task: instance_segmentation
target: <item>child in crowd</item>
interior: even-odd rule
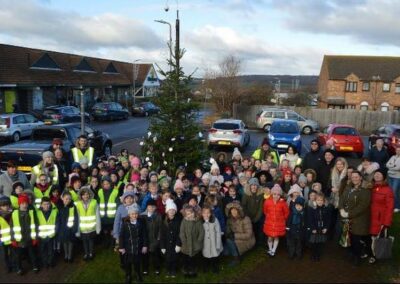
[[[174,201],[177,207],[178,212],[180,212],[183,207],[184,203],[186,202],[187,196],[187,195],[183,190],[184,185],[183,184],[181,180],[177,179],[174,185],[174,189],[173,196]]]
[[[141,212],[143,212],[145,211],[147,207],[147,203],[151,200],[153,200],[157,203],[158,200],[162,198],[161,197],[158,192],[158,186],[157,182],[152,182],[150,183],[149,184],[149,190],[145,197],[144,197],[142,202],[141,205]]]
[[[239,195],[235,186],[236,185],[232,185],[234,184],[230,185],[228,191],[223,198],[222,202],[223,204],[223,208],[225,208],[227,204],[228,204],[231,202],[236,201],[240,202],[241,200],[241,199]]]
[[[78,214],[76,208],[73,203],[71,195],[69,191],[64,191],[61,196],[61,198],[63,205],[59,210],[58,218],[57,222],[58,222],[57,226],[58,228],[57,233],[57,237],[58,241],[62,244],[64,252],[64,261],[70,263],[73,261],[73,248],[75,237],[79,230],[78,223]]]
[[[35,198],[35,205],[36,209],[39,209],[41,203],[42,197],[49,197],[52,186],[50,176],[49,178],[46,174],[42,173],[36,178],[36,182],[34,185],[33,190]]]
[[[302,254],[303,248],[302,244],[304,240],[305,234],[305,222],[306,222],[305,218],[304,205],[305,201],[303,197],[298,196],[294,202],[294,206],[295,207],[291,208],[289,216],[287,220],[286,226],[287,234],[286,238],[289,257],[291,259],[295,258],[300,259],[302,258]]]
[[[10,200],[12,208],[13,209],[17,209],[19,208],[18,203],[18,199],[19,195],[23,193],[24,189],[24,186],[22,182],[18,181],[17,181],[12,184],[12,187],[13,189],[10,196]]]
[[[290,210],[293,210],[294,208],[295,202],[298,196],[299,197],[303,197],[302,191],[299,185],[297,184],[293,184],[291,188],[288,193],[287,202]]]
[[[82,185],[79,175],[75,174],[73,174],[70,178],[70,183],[69,181],[70,187],[69,185],[68,190],[71,196],[73,201],[76,202],[78,201],[79,197],[78,198],[78,193]]]
[[[11,245],[10,247],[11,241],[11,215],[12,211],[10,198],[6,196],[2,196],[0,199],[0,249],[1,247],[4,263],[4,268],[7,273],[12,272],[12,262]]]
[[[204,241],[203,245],[202,254],[204,258],[204,271],[208,273],[210,266],[213,273],[218,273],[219,269],[218,258],[223,249],[222,241],[221,236],[221,230],[218,219],[212,214],[212,208],[206,205],[202,210],[202,214],[204,233]]]
[[[220,207],[218,206],[218,202],[216,196],[210,195],[208,195],[205,200],[205,201],[204,205],[210,208],[212,212],[212,215],[218,220],[220,227],[221,235],[223,235],[225,231],[226,227],[224,214]]]

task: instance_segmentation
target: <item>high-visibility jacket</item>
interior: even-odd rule
[[[87,158],[89,162],[88,165],[89,167],[92,166],[93,162],[94,154],[94,148],[92,147],[88,147],[84,154],[82,153],[81,149],[75,147],[71,149],[71,151],[73,158],[74,162],[80,163],[79,162],[82,157],[86,157]]]
[[[18,197],[14,195],[11,195],[10,198],[12,209],[17,209],[19,208],[18,201]]]
[[[59,179],[59,175],[58,168],[56,164],[53,165],[54,169],[52,172],[51,176],[50,176],[52,180],[52,184],[54,185],[58,184]],[[42,169],[42,165],[40,162],[39,164],[33,167],[32,169],[32,173],[37,177],[39,177],[44,172]]]
[[[93,232],[96,228],[96,217],[97,201],[93,199],[92,199],[89,204],[88,208],[86,210],[83,204],[83,201],[79,201],[76,203],[76,207],[78,212],[79,220],[79,227],[81,232],[84,233],[88,233]]]
[[[0,241],[5,245],[10,245],[11,243],[11,229],[10,225],[4,218],[0,216]]]
[[[75,214],[75,209],[74,211],[75,207],[73,206],[69,208],[69,213],[67,222],[67,226],[68,228],[72,228],[74,224]]]
[[[22,239],[22,231],[20,223],[20,219],[19,216],[20,210],[14,210],[12,214],[12,220],[13,224],[12,225],[12,229],[13,237],[15,241],[20,242]],[[33,210],[29,210],[30,222],[30,235],[32,240],[36,240],[36,227],[34,215],[34,211]]]
[[[262,154],[263,149],[257,148],[252,155],[253,158],[257,160],[261,160],[263,159]],[[272,156],[274,162],[278,165],[279,165],[279,156],[277,152],[275,150],[271,149],[270,148],[270,153]]]
[[[46,221],[46,219],[42,211],[43,210],[38,210],[37,213],[38,221],[39,225],[38,228],[38,232],[39,238],[52,238],[54,237],[56,233],[55,228],[56,230],[56,221],[58,213],[58,209],[52,209],[49,217]]]
[[[100,212],[101,217],[105,217],[106,216],[109,218],[114,218],[116,213],[117,205],[117,200],[119,192],[118,188],[114,187],[107,201],[105,200],[104,191],[102,188],[98,191],[99,202]]]
[[[42,192],[39,188],[35,187],[34,188],[35,205],[38,210],[40,207],[41,201],[43,197],[48,197],[50,196],[50,192],[52,188],[52,186],[48,186],[50,187],[44,192]]]
[[[70,190],[69,191],[70,195],[71,193],[71,197],[72,201],[77,202],[78,200],[78,195],[76,191],[72,189]]]

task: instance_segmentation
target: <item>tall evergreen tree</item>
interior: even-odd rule
[[[177,57],[182,58],[185,50],[180,50],[179,54],[175,53],[173,59],[168,61],[171,70],[166,72],[160,69],[159,72],[165,79],[162,84],[158,95],[153,98],[153,102],[160,107],[160,113],[151,117],[150,121],[149,132],[142,143],[142,156],[148,164],[150,169],[154,170],[162,168],[166,168],[169,174],[173,175],[178,167],[183,166],[190,170],[198,167],[205,156],[206,152],[206,148],[200,126],[195,120],[199,110],[199,104],[192,99],[193,95],[190,90],[189,85],[192,79],[191,76],[186,76],[181,67],[177,67]]]

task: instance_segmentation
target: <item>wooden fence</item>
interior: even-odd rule
[[[390,111],[386,112],[378,111],[371,111],[332,109],[321,109],[305,107],[284,107],[287,109],[291,109],[305,117],[317,121],[319,124],[320,128],[325,127],[331,123],[337,123],[354,125],[361,133],[369,133],[384,124],[400,124],[400,111]],[[249,106],[235,104],[233,110],[233,117],[242,120],[251,128],[256,128],[256,114],[268,106],[270,108],[274,106],[257,105]]]

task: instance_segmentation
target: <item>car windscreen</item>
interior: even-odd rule
[[[66,137],[65,131],[62,129],[58,129],[44,128],[42,129],[34,129],[33,133],[32,134],[32,140],[51,140],[55,138],[58,138],[65,139]]]
[[[332,134],[337,135],[347,135],[354,136],[358,135],[356,130],[354,128],[348,127],[337,127],[333,130]]]
[[[295,134],[293,133],[298,133],[299,131],[297,124],[289,123],[273,123],[271,127],[270,131],[274,133],[290,133]]]
[[[6,123],[6,119],[2,117],[0,117],[0,125],[5,125]]]
[[[226,130],[232,130],[239,129],[239,125],[235,123],[214,123],[213,126],[213,128],[217,129]]]

